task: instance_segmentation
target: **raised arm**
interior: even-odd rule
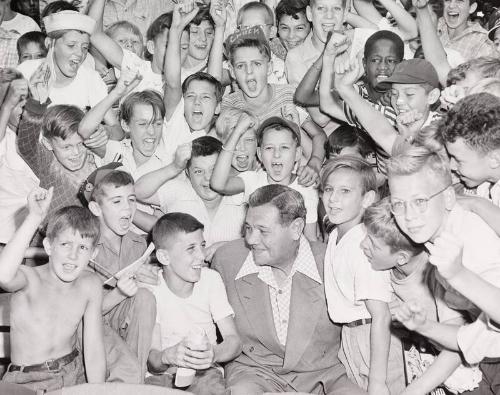
[[[7,93],[3,102],[0,106],[0,141],[2,141],[5,135],[7,126],[9,122],[9,119],[12,113],[17,106],[24,106],[26,99],[28,95],[28,83],[25,79],[17,79],[10,82]]]
[[[418,35],[417,23],[410,13],[406,11],[406,9],[400,5],[394,0],[378,0],[384,7],[392,16],[396,22],[399,32],[401,35],[403,40],[406,41],[416,38]]]
[[[24,258],[24,254],[29,246],[30,241],[47,214],[51,202],[53,191],[53,187],[48,190],[37,187],[30,192],[28,199],[28,207],[29,211],[28,215],[23,223],[15,233],[13,237],[7,244],[0,254],[0,287],[8,292],[15,292],[25,288],[28,284],[27,279],[20,266]]]
[[[210,14],[215,24],[215,33],[209,57],[207,72],[218,80],[222,82],[223,74],[223,60],[224,56],[223,51],[224,36],[226,24],[227,16],[226,6],[224,5],[224,1],[220,0],[212,0],[210,4]]]
[[[346,12],[346,22],[350,25],[355,28],[367,28],[377,30],[377,25],[371,21],[355,13],[350,12]]]
[[[320,102],[318,92],[316,91],[316,87],[320,78],[322,69],[322,61],[323,57],[321,55],[312,65],[306,73],[296,89],[294,96],[294,101],[302,107],[319,106]]]
[[[181,67],[181,37],[183,32],[186,27],[192,20],[197,15],[198,9],[193,0],[190,0],[183,3],[179,3],[174,6],[173,13],[172,24],[168,34],[168,41],[165,54],[164,65],[165,84],[164,85],[164,100],[166,111],[166,119],[169,120],[174,112],[182,96]]]

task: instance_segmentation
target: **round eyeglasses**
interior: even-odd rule
[[[396,200],[391,200],[390,207],[391,205],[391,212],[396,216],[400,216],[405,214],[408,209],[408,205],[410,205],[420,213],[422,214],[425,213],[428,207],[428,202],[449,188],[450,185],[447,185],[446,187],[431,195],[425,198],[423,197],[413,199],[408,201]]]

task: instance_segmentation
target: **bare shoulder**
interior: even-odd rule
[[[97,274],[90,272],[86,271],[82,271],[76,282],[77,287],[81,290],[88,296],[93,297],[98,294],[102,292],[102,283]]]

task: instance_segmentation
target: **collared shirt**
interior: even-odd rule
[[[301,273],[320,284],[322,283],[317,267],[316,263],[309,244],[303,235],[300,239],[298,252],[289,275],[280,287],[277,283],[274,274],[270,266],[259,266],[255,264],[252,253],[250,252],[236,276],[235,281],[250,274],[257,274],[259,279],[265,283],[269,288],[270,299],[276,333],[281,345],[285,346],[287,337],[293,277],[297,271]]]
[[[15,68],[18,63],[18,56],[17,49],[16,45],[19,34],[12,32],[10,32],[0,27],[0,68],[5,68],[10,67]]]
[[[453,38],[450,38],[448,34],[448,29],[444,18],[440,18],[437,27],[438,34],[443,47],[453,49],[461,53],[465,60],[469,60],[483,56],[498,56],[498,54],[493,43],[488,39],[488,32],[477,23],[469,22],[467,28],[460,34]]]

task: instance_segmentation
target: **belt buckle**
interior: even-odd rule
[[[45,360],[44,364],[48,371],[51,372],[56,372],[60,370],[59,362],[53,359],[51,359],[46,361]]]

